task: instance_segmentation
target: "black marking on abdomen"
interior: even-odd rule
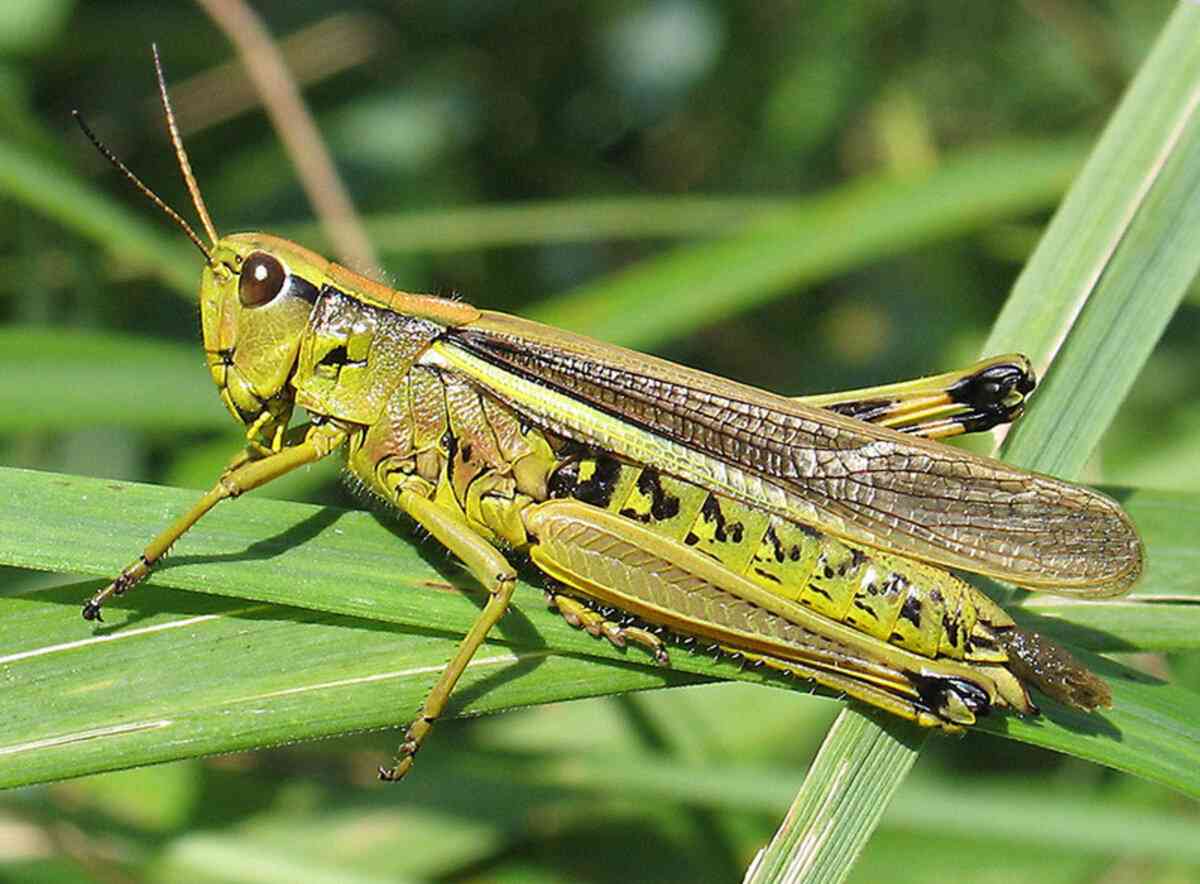
[[[642,471],[638,478],[637,483],[638,490],[643,494],[651,498],[651,505],[650,514],[653,519],[660,521],[672,518],[678,514],[680,509],[680,503],[679,498],[666,492],[661,483],[661,477],[657,470],[647,468]]]
[[[878,621],[878,616],[874,610],[861,602],[857,597],[853,601],[853,606],[870,615],[874,620]]]
[[[884,580],[882,584],[882,594],[885,599],[892,599],[896,597],[901,593],[906,591],[908,586],[908,580],[901,575],[895,572],[891,572]]]
[[[611,501],[620,475],[621,465],[616,459],[606,455],[597,455],[594,460],[594,470],[592,476],[588,479],[577,483],[572,493],[576,499],[600,508],[607,508]]]
[[[710,494],[705,500],[702,506],[701,515],[706,521],[714,524],[713,535],[717,542],[724,543],[731,539],[735,543],[740,543],[743,538],[744,527],[741,522],[728,522],[721,508],[720,502],[715,495]]]
[[[783,563],[785,559],[785,552],[782,543],[775,530],[774,525],[769,525],[766,535],[766,538],[771,542],[775,559],[779,563]]]

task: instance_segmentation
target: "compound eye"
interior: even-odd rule
[[[241,268],[238,285],[239,298],[243,306],[248,307],[262,306],[275,298],[284,288],[287,278],[287,273],[279,260],[264,252],[254,252],[246,258]]]

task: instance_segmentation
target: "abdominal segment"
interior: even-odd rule
[[[582,510],[572,512],[589,530],[624,538],[637,537],[665,561],[690,562],[689,575],[709,574],[703,593],[727,592],[732,600],[716,605],[705,595],[704,614],[679,621],[638,596],[640,579],[631,571],[622,575],[623,586],[598,587],[587,575],[554,574],[582,592],[655,621],[681,631],[704,634],[753,661],[815,680],[855,696],[843,683],[847,678],[869,684],[879,679],[861,659],[874,656],[884,669],[904,671],[901,685],[876,685],[908,697],[909,717],[950,728],[971,723],[995,704],[1027,714],[1036,711],[1016,676],[1010,671],[1002,634],[1015,628],[1012,620],[997,605],[953,575],[923,563],[855,546],[808,526],[802,526],[647,468],[602,455],[588,455],[563,461],[548,480],[550,498],[580,501],[629,523],[625,530],[599,517],[589,521]],[[749,643],[737,633],[752,614],[778,642]],[[804,650],[831,641],[846,644],[831,656]],[[592,536],[576,524],[577,543]],[[534,548],[534,561],[543,567],[546,556]],[[730,629],[726,644],[720,641],[722,628]],[[673,605],[688,604],[681,596]],[[861,698],[888,707],[869,696]]]
[[[793,523],[646,468],[625,464],[604,456],[565,463],[550,477],[550,496],[575,498],[644,525],[658,535],[683,543],[773,593],[875,638],[926,657],[990,663],[1005,661],[993,630],[1013,626],[1010,618],[968,585],[944,571],[917,562],[851,545],[813,528]]]

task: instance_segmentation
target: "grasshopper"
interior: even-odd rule
[[[487,591],[489,599],[408,729],[393,766],[379,770],[386,781],[404,777],[472,657],[509,605],[517,579],[510,555],[525,555],[546,578],[549,603],[571,623],[620,646],[638,644],[666,666],[668,639],[702,643],[754,666],[791,675],[923,725],[958,732],[995,708],[1035,716],[1030,686],[1084,711],[1112,705],[1109,687],[1063,649],[1015,624],[1007,612],[950,570],[965,570],[1033,589],[1106,598],[1126,592],[1142,570],[1143,545],[1120,506],[1095,491],[946,446],[939,439],[1017,418],[1035,382],[1024,357],[999,357],[951,374],[842,394],[792,399],[462,301],[393,290],[285,239],[259,232],[218,236],[190,167],[155,52],[159,90],[172,143],[207,243],[79,122],[98,149],[187,235],[204,257],[200,296],[204,354],[223,403],[246,430],[247,445],[204,496],[83,607],[84,618],[98,621],[103,603],[143,580],[176,540],[217,504],[339,451],[359,492],[407,515],[456,556]],[[291,427],[295,406],[304,407],[312,421]]]

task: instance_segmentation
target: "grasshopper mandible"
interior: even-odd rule
[[[943,445],[935,439],[1015,419],[1034,383],[1024,357],[990,359],[962,372],[833,396],[789,399],[628,350],[453,300],[393,290],[266,232],[217,236],[183,147],[156,51],[155,64],[169,134],[208,243],[79,123],[101,152],[184,232],[204,256],[200,298],[204,347],[210,372],[228,410],[246,427],[247,445],[208,492],[82,608],[85,619],[98,621],[104,601],[143,580],[176,540],[215,505],[340,450],[361,492],[406,514],[453,553],[489,592],[489,599],[407,731],[394,766],[379,770],[383,780],[404,777],[472,656],[508,607],[517,575],[505,552],[525,554],[547,578],[549,603],[569,621],[620,646],[635,642],[666,665],[667,639],[698,640],[752,664],[796,676],[926,726],[958,731],[995,708],[1036,715],[1028,686],[1085,711],[1111,704],[1109,688],[1061,648],[1017,626],[1001,608],[948,569],[987,575],[1028,588],[1099,597],[1125,593],[1142,570],[1142,546],[1133,525],[1116,503],[1094,491]],[[311,423],[290,427],[297,404],[311,415]]]

